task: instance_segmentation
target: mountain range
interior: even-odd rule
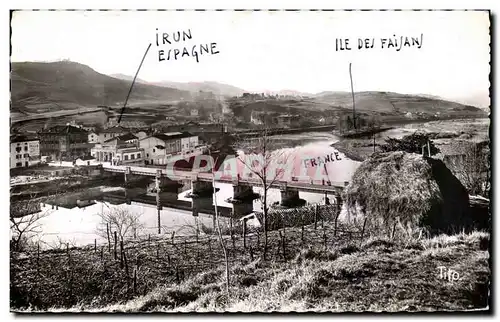
[[[95,107],[99,105],[117,106],[123,104],[128,94],[133,77],[122,74],[105,75],[97,72],[88,66],[70,61],[61,61],[57,62],[17,62],[11,64],[11,112],[24,114],[43,113],[66,109],[70,110],[82,107]],[[169,103],[196,98],[199,91],[211,92],[220,98],[225,97],[241,96],[246,90],[233,86],[215,82],[189,82],[185,83],[168,81],[156,82],[150,82],[137,78],[127,104]],[[388,92],[370,92],[355,92],[355,101],[356,109],[368,111],[387,112],[406,112],[421,111],[427,113],[458,111],[468,111],[472,113],[479,113],[476,107],[448,101],[437,97],[425,95],[411,95]],[[352,94],[348,92],[340,92],[328,91],[315,94],[305,93],[289,90],[274,92],[267,92],[281,95],[304,96],[308,97],[304,102],[304,108],[320,105],[326,108],[352,108]]]

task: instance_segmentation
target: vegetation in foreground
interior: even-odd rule
[[[231,266],[230,296],[228,300],[224,287],[225,279],[223,266],[198,274],[178,284],[159,286],[149,293],[126,302],[101,307],[77,305],[72,307],[69,311],[114,312],[127,312],[174,311],[187,312],[240,311],[244,312],[297,311],[392,311],[425,311],[464,310],[486,308],[488,304],[490,279],[489,258],[489,234],[477,231],[469,234],[442,235],[429,239],[398,241],[381,238],[370,238],[361,244],[348,243],[324,249],[303,249],[293,260],[286,263],[263,262],[261,258]],[[459,276],[457,280],[450,280],[445,273],[455,271]],[[52,308],[53,311],[68,311],[67,309]]]

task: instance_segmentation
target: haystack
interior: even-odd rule
[[[442,161],[430,158],[417,154],[398,151],[397,152],[379,153],[374,154],[362,163],[355,173],[350,184],[346,187],[345,198],[349,211],[360,211],[367,219],[368,226],[392,230],[394,226],[415,228],[424,227],[431,233],[450,233],[470,228],[471,224],[468,214],[469,206],[468,193],[460,182],[445,165]]]

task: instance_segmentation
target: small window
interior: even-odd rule
[[[149,154],[147,152],[146,157],[149,157]]]
[[[137,157],[138,159],[141,158],[141,154],[139,153],[137,153]]]
[[[124,160],[128,160],[128,155],[124,155]]]
[[[24,151],[28,151],[28,146],[25,146],[24,149]]]
[[[133,154],[131,154],[131,158],[132,160],[135,159],[135,155]]]
[[[155,149],[153,149],[153,153],[155,153]]]
[[[22,162],[18,162],[17,164],[16,162],[16,167],[22,167]]]

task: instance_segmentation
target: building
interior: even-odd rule
[[[250,119],[250,122],[255,125],[260,125],[264,124],[263,119],[264,113],[255,111],[252,111]]]
[[[36,164],[40,163],[40,144],[38,139],[34,137],[30,137],[22,135],[18,135],[11,138],[10,143],[10,168],[28,167]]]
[[[190,116],[196,117],[199,116],[199,113],[197,109],[191,109],[190,112]]]
[[[182,155],[183,150],[185,152],[193,150],[198,144],[198,137],[187,132],[169,132],[167,133],[158,133],[139,140],[139,146],[144,149],[145,155],[145,164],[167,164],[168,159],[177,155]]]
[[[99,136],[96,132],[92,131],[91,130],[88,134],[88,143],[98,143],[99,141]]]
[[[288,114],[284,115],[279,115],[276,117],[277,121],[277,125],[280,127],[294,127],[298,126],[300,120],[300,116],[296,115],[291,115]]]
[[[125,135],[109,139],[103,143],[99,143],[94,146],[91,151],[91,155],[96,158],[97,162],[110,162],[117,165],[131,163],[142,163],[144,158],[144,150],[138,146],[138,142],[135,136],[131,136]],[[124,139],[126,140],[121,140],[120,138]]]
[[[115,137],[120,136],[126,134],[130,132],[129,129],[121,126],[115,126],[102,130],[99,134],[99,143],[102,143],[106,141]]]
[[[67,161],[71,161],[75,160],[79,157],[87,155],[90,151],[91,146],[88,142],[88,132],[81,128],[69,125],[64,126],[56,126],[40,131],[38,134],[40,142],[40,156],[49,156],[52,160]]]
[[[88,156],[81,157],[77,159],[76,158],[75,165],[80,166],[90,166],[98,164],[96,158],[90,155],[86,155]]]

